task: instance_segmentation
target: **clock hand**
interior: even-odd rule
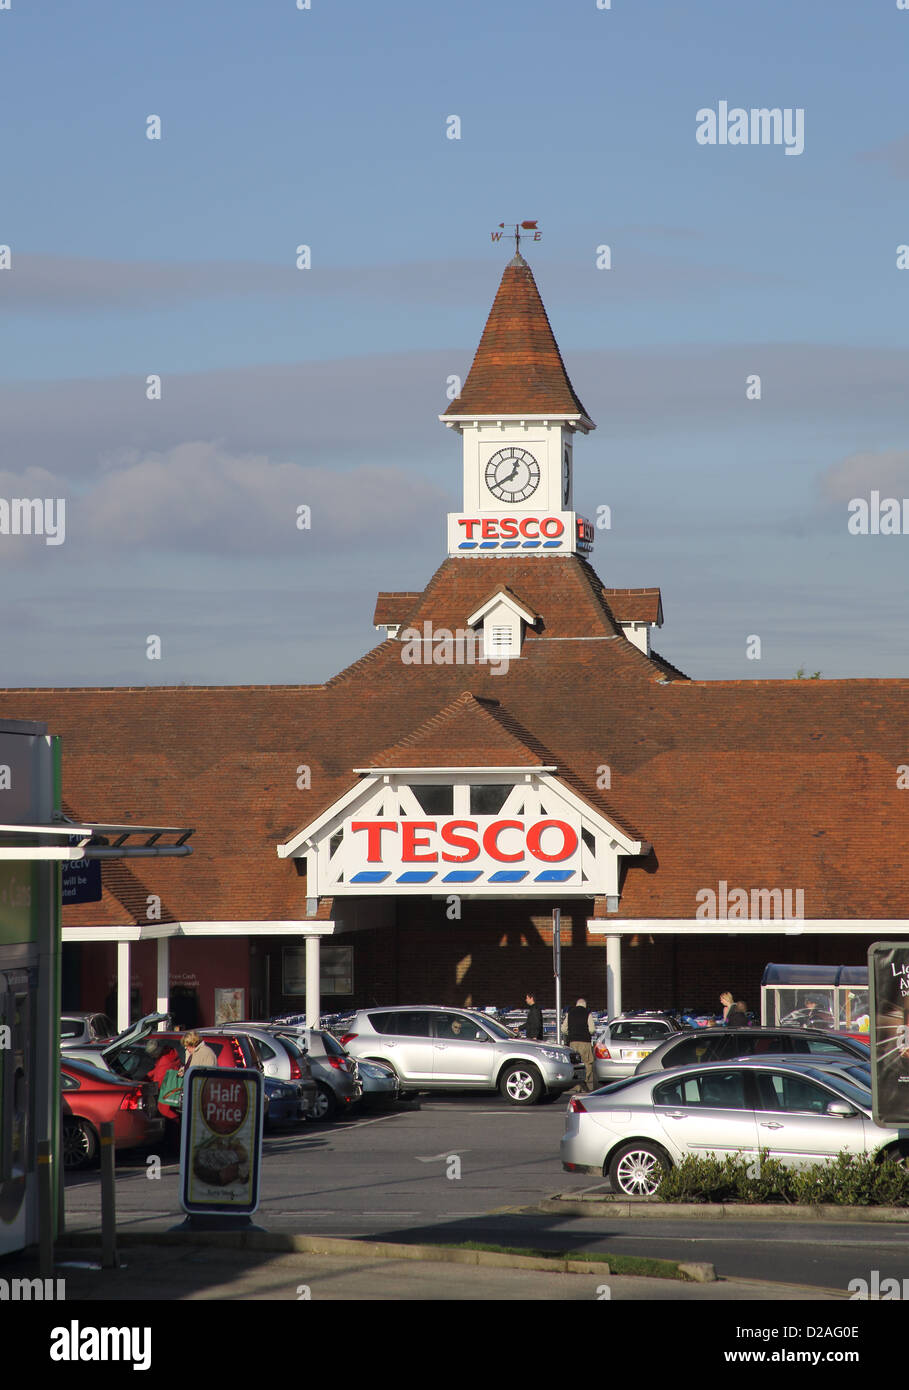
[[[519,465],[516,463],[513,468],[511,473],[504,478],[497,478],[497,484],[501,485],[512,480],[517,474]]]

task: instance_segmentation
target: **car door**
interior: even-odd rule
[[[652,1091],[655,1114],[668,1139],[678,1152],[703,1158],[712,1153],[721,1159],[730,1154],[743,1153],[753,1155],[757,1149],[757,1128],[744,1068],[717,1068],[713,1070],[696,1071],[667,1079],[657,1084]]]
[[[837,1155],[843,1149],[859,1154],[865,1153],[865,1120],[858,1111],[849,1116],[827,1114],[829,1102],[844,1099],[809,1077],[780,1068],[753,1068],[753,1082],[755,1089],[755,1114],[760,1148],[789,1167],[803,1167]]]
[[[431,1024],[432,1015],[428,1010],[396,1010],[389,1023],[391,1034],[382,1037],[387,1057],[403,1081],[427,1083],[433,1080],[434,1057]]]
[[[445,1082],[453,1085],[491,1087],[494,1081],[496,1043],[478,1021],[463,1014],[440,1012],[432,1015],[434,1031],[433,1044],[433,1079],[435,1083]]]

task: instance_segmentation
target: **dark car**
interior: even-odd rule
[[[753,1028],[718,1028],[712,1029],[697,1029],[674,1035],[654,1048],[634,1069],[634,1076],[641,1075],[672,1067],[725,1061],[747,1056],[790,1054],[824,1057],[838,1056],[867,1061],[871,1053],[867,1044],[844,1034],[805,1029]]]
[[[115,1149],[142,1148],[157,1144],[164,1135],[165,1123],[156,1106],[156,1087],[152,1084],[125,1080],[108,1071],[78,1060],[69,1060],[64,1057],[61,1062],[62,1160],[65,1169],[76,1169],[88,1166],[97,1159],[100,1146],[100,1127],[103,1122],[113,1121]]]

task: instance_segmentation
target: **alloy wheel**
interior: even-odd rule
[[[625,1195],[650,1196],[655,1194],[663,1174],[663,1167],[657,1155],[650,1150],[631,1150],[621,1158],[616,1168],[616,1176],[619,1187]]]

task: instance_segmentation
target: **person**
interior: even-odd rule
[[[729,990],[720,995],[720,1001],[723,1006],[723,1025],[727,1027],[747,1027],[747,1008],[743,1001],[734,1001],[733,996]]]
[[[145,1045],[146,1054],[152,1061],[152,1065],[145,1078],[160,1087],[167,1070],[179,1070],[179,1057],[174,1047],[167,1042],[150,1039]]]
[[[570,1046],[579,1053],[585,1066],[586,1088],[588,1092],[596,1089],[596,1080],[594,1064],[594,1057],[591,1039],[595,1029],[595,1021],[592,1014],[588,1012],[586,999],[580,997],[574,1006],[568,1009],[562,1031]]]
[[[181,1076],[192,1066],[203,1066],[214,1067],[218,1065],[216,1055],[212,1048],[203,1040],[198,1032],[191,1030],[184,1035],[183,1042],[186,1058],[184,1066],[179,1069]]]
[[[728,991],[724,991],[720,996],[720,1000],[722,1007],[722,1022],[724,1026],[727,1025],[728,1014],[734,1002],[732,994]]]
[[[545,1036],[542,1010],[536,1002],[533,994],[529,993],[525,996],[528,1010],[525,1026],[525,1037],[530,1040],[543,1040]]]

